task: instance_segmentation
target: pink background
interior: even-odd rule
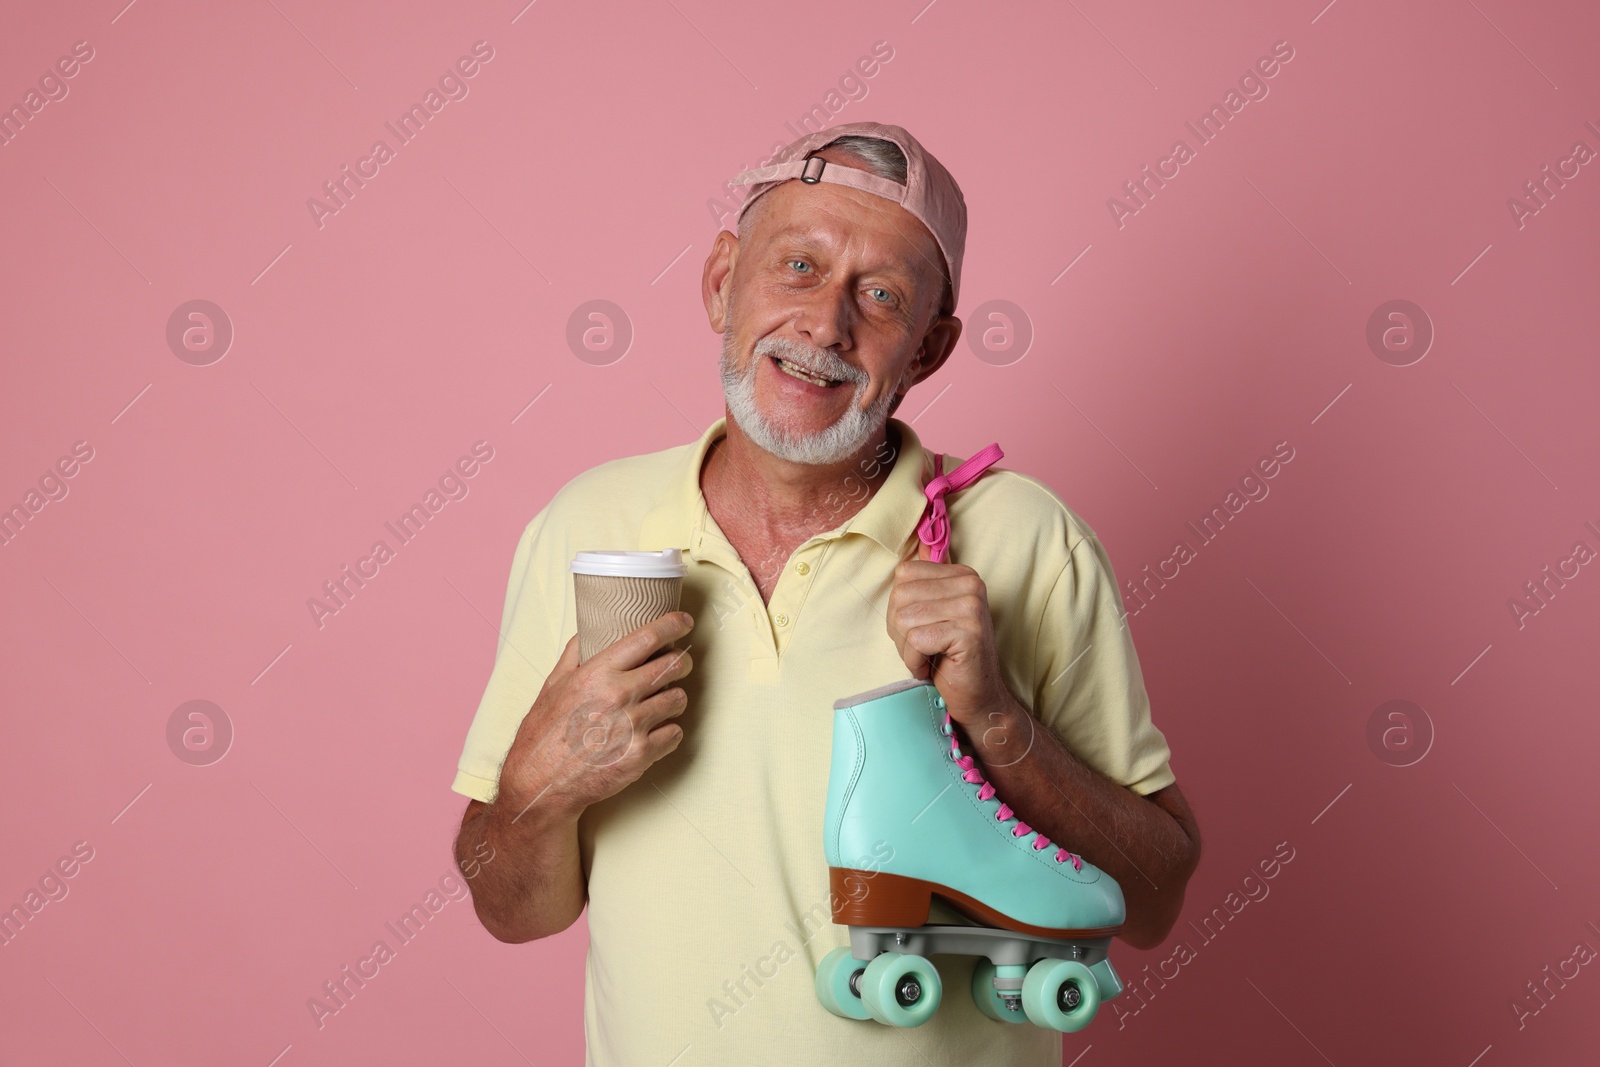
[[[1576,1064],[1590,1047],[1600,975],[1586,966],[1519,1025],[1511,1001],[1600,933],[1592,830],[1600,567],[1585,566],[1520,627],[1507,602],[1600,528],[1593,323],[1600,166],[1588,164],[1520,227],[1506,202],[1583,140],[1600,149],[1599,15],[1581,3],[1225,4],[790,3],[758,15],[741,2],[359,4],[106,2],[15,7],[0,38],[0,103],[18,102],[79,39],[95,54],[0,152],[5,228],[0,507],[12,508],[81,440],[94,455],[0,552],[5,711],[0,739],[0,904],[11,908],[80,840],[94,854],[0,954],[0,1049],[7,1063],[581,1063],[583,927],[517,948],[492,940],[456,900],[320,1030],[305,1004],[446,874],[463,800],[447,786],[489,671],[511,554],[521,528],[565,480],[598,462],[687,442],[722,412],[717,353],[697,292],[723,179],[763,159],[879,40],[892,52],[830,121],[891,121],[912,130],[962,182],[972,219],[960,313],[973,338],[899,410],[931,447],[965,456],[998,439],[1009,466],[1044,478],[1102,536],[1122,580],[1154,568],[1278,441],[1295,459],[1131,619],[1152,702],[1207,842],[1182,921],[1162,950],[1113,955],[1130,981],[1187,943],[1194,955],[1136,1016],[1103,1016],[1063,1045],[1077,1064]],[[494,459],[320,630],[305,603],[481,440]],[[480,39],[494,51],[455,99],[319,229],[306,204]],[[1294,52],[1254,100],[1119,229],[1106,201],[1157,160],[1279,40]],[[1367,319],[1396,298],[1420,304],[1437,335],[1421,361],[1397,367],[1368,348]],[[236,334],[220,361],[191,366],[167,345],[168,317],[194,298],[221,306]],[[216,703],[235,731],[225,759],[193,766],[168,747],[167,722],[187,700]],[[576,358],[568,317],[597,298],[622,308],[631,346]],[[1210,942],[1195,929],[1283,841],[1295,858]],[[972,318],[990,300],[1015,305],[1034,334],[1021,359],[1001,320]],[[1391,699],[1421,707],[1376,744],[1368,722]]]

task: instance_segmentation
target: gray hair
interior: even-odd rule
[[[847,135],[830,142],[826,147],[839,147],[865,165],[872,173],[903,185],[907,179],[907,161],[902,149],[892,141],[860,135]]]

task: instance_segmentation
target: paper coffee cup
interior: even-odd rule
[[[671,548],[657,552],[637,551],[579,551],[569,566],[574,581],[580,660],[585,661],[628,633],[679,609],[683,578],[687,570],[681,549]]]

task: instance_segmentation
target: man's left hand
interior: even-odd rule
[[[983,579],[971,568],[960,564],[932,562],[928,546],[918,538],[917,558],[903,561],[896,568],[887,611],[887,629],[913,677],[932,680],[945,701],[952,720],[968,728],[987,723],[989,715],[1009,709],[1014,700],[1003,680]]]

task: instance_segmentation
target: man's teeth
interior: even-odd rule
[[[820,386],[826,387],[835,383],[811,374],[794,364],[781,358],[776,359],[783,370],[793,376]]]

